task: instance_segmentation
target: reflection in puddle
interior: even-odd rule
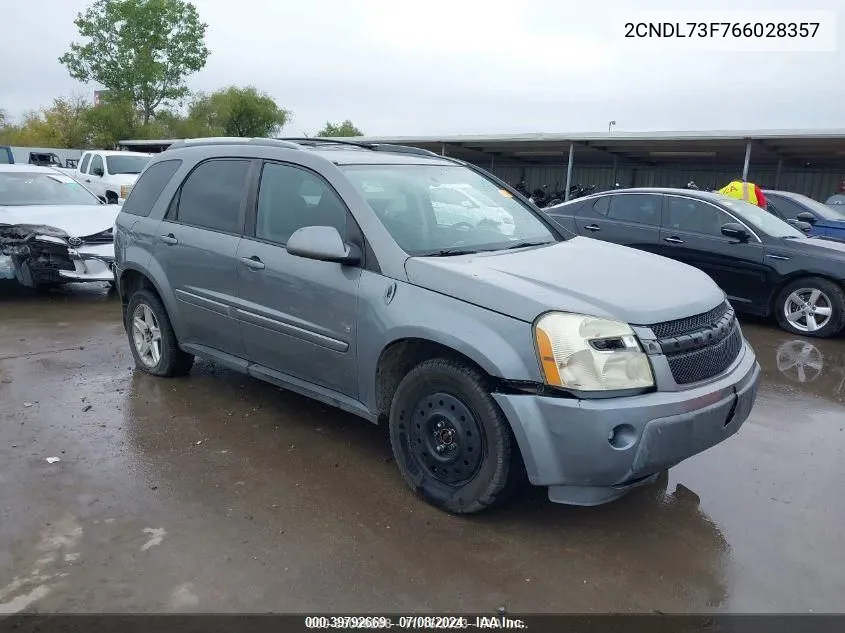
[[[778,370],[791,380],[801,383],[813,382],[821,375],[824,364],[821,352],[815,345],[805,340],[794,340],[783,343],[778,347],[776,359]]]
[[[790,381],[804,386],[810,392],[825,396],[832,396],[839,401],[845,397],[845,354],[833,353],[823,345],[821,347],[805,339],[786,340],[778,346],[775,353],[775,363],[779,373]]]

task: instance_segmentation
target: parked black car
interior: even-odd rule
[[[836,335],[845,326],[845,243],[823,237],[810,237],[772,214],[750,203],[714,193],[681,189],[639,188],[604,192],[545,209],[556,222],[577,234],[645,250],[687,263],[708,273],[726,293],[733,306],[739,311],[765,316],[774,315],[782,328],[793,333],[822,338]],[[632,283],[648,283],[648,280],[632,280]]]

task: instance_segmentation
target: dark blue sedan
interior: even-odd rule
[[[771,213],[792,224],[799,222],[806,222],[813,226],[809,234],[815,236],[826,236],[845,240],[845,207],[830,206],[798,193],[779,191],[763,190],[767,200],[767,208]]]

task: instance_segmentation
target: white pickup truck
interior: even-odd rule
[[[111,204],[122,204],[125,200],[137,180],[140,173],[151,159],[153,154],[124,151],[102,151],[97,150],[83,152],[73,177],[102,199]]]

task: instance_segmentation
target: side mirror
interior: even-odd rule
[[[353,245],[345,244],[339,232],[335,227],[325,226],[307,226],[297,230],[287,239],[286,250],[292,255],[315,260],[340,263],[346,265],[353,265],[360,262],[361,256],[359,249]]]
[[[813,225],[808,222],[799,221],[795,221],[792,225],[796,228],[807,234],[812,233]]]
[[[104,169],[100,167],[97,167],[93,168],[91,174],[100,177],[104,176]]]
[[[808,223],[812,225],[816,223],[817,219],[812,213],[806,212],[802,212],[797,215],[797,221]]]
[[[749,240],[750,236],[745,227],[737,223],[727,223],[721,226],[721,232],[724,236],[744,242]]]

